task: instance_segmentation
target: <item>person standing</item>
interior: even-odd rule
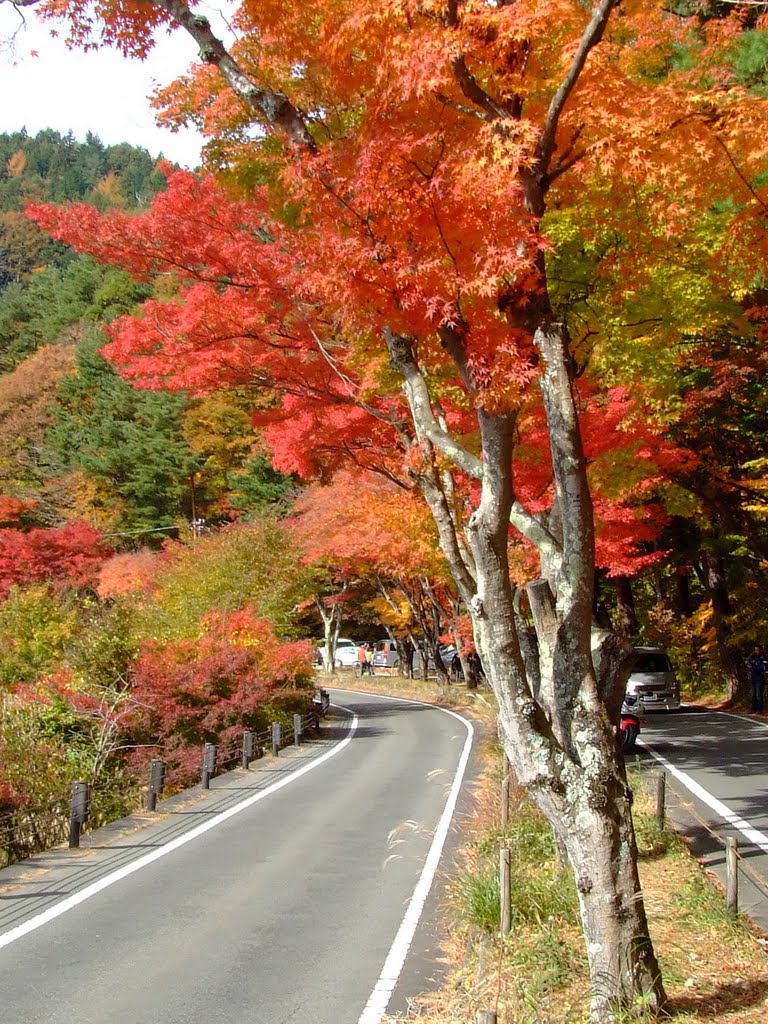
[[[766,672],[768,671],[768,661],[761,645],[756,645],[753,652],[747,659],[751,693],[751,708],[754,713],[762,713],[764,709],[764,692]]]
[[[361,677],[365,675],[367,671],[367,652],[365,643],[361,643],[357,650],[357,658]]]
[[[373,663],[374,653],[374,649],[372,643],[366,643],[365,647],[367,668],[368,674],[372,676],[374,675]]]

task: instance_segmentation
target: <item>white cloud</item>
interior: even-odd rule
[[[51,38],[49,25],[41,24],[28,7],[25,28],[16,10],[8,4],[0,4],[0,132],[12,132],[25,128],[30,136],[45,128],[52,128],[65,135],[70,129],[81,142],[89,130],[107,144],[126,142],[145,147],[152,155],[162,155],[185,166],[194,167],[199,163],[202,140],[196,131],[187,128],[176,133],[156,125],[148,97],[156,85],[165,85],[187,70],[196,57],[195,43],[184,32],[162,37],[146,61],[127,60],[113,50],[84,53],[67,49],[62,38]]]

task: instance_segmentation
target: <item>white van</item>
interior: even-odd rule
[[[634,647],[634,658],[627,684],[626,692],[639,698],[645,710],[676,710],[681,706],[679,684],[669,658],[663,650],[653,647]]]
[[[353,640],[346,638],[339,637],[336,642],[335,657],[334,662],[336,667],[354,667],[358,659],[358,644]],[[324,664],[325,654],[325,644],[323,643],[317,649],[317,656],[320,664]]]

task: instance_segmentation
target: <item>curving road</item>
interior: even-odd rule
[[[646,714],[638,747],[643,752],[648,766],[664,769],[667,774],[669,822],[686,838],[694,853],[725,884],[725,839],[731,835],[737,840],[739,855],[739,908],[768,933],[768,724],[756,718],[689,707],[673,713],[655,712]]]
[[[247,1019],[252,1024],[378,1024],[383,1013],[406,1008],[406,992],[425,987],[423,948],[430,934],[419,919],[448,829],[471,747],[472,727],[457,715],[421,704],[334,690],[332,719],[326,720],[321,739],[266,760],[253,770],[220,777],[209,792],[160,805],[163,813],[132,828],[125,825],[93,833],[86,850],[58,850],[0,873],[0,978],[3,1021],[16,1024],[220,1024]]]

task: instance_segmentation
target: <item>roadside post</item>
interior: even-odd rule
[[[664,829],[665,825],[665,810],[666,774],[664,771],[660,771],[657,777],[656,800],[656,826],[660,831]]]
[[[726,905],[728,912],[734,915],[738,914],[738,858],[737,841],[735,837],[730,836],[725,839],[726,845]]]
[[[87,817],[90,791],[88,784],[82,781],[72,782],[70,806],[69,841],[69,848],[78,848],[80,844],[80,836]]]
[[[201,783],[203,789],[210,789],[210,779],[215,775],[218,755],[218,748],[214,743],[205,742],[203,752],[203,759]]]
[[[241,765],[243,769],[248,769],[250,762],[253,758],[254,748],[254,732],[247,730],[243,732],[242,747],[242,752]]]
[[[166,765],[164,761],[157,758],[153,758],[150,763],[150,779],[147,797],[147,808],[151,811],[155,811],[158,799],[164,789],[166,769]]]

